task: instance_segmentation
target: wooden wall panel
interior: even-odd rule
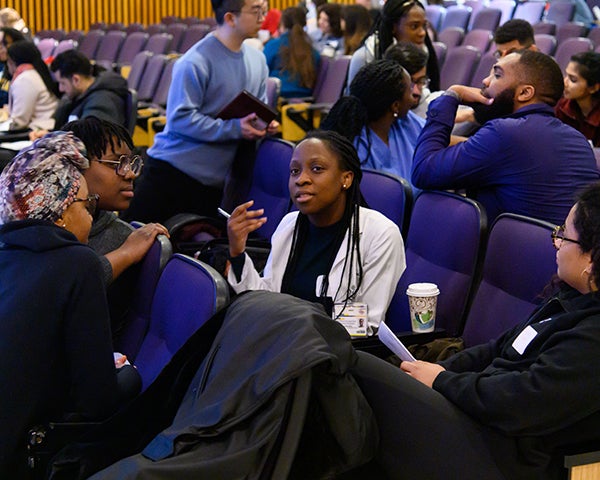
[[[3,0],[2,6],[10,7],[19,11],[33,33],[39,30],[61,28],[67,31],[77,29],[87,31],[92,23],[102,21],[106,23],[121,22],[126,25],[135,22],[139,22],[145,25],[160,22],[161,18],[168,15],[176,15],[181,17],[196,16],[200,18],[208,17],[213,15],[212,8],[209,0],[39,0]],[[270,0],[270,6],[281,10],[297,4],[297,0]],[[354,3],[354,0],[342,0],[338,3]]]

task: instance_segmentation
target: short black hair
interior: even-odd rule
[[[27,39],[23,33],[18,30],[15,29],[10,27],[2,27],[0,30],[3,33],[2,44],[6,46],[6,40],[5,42],[6,37],[10,37],[12,39],[12,43],[13,42],[24,40],[28,40]]]
[[[75,73],[83,76],[94,76],[94,68],[90,61],[84,54],[73,49],[61,53],[55,57],[50,66],[51,72],[59,72],[62,77],[71,78]]]
[[[535,89],[536,97],[541,101],[553,107],[562,96],[564,88],[564,79],[560,68],[553,58],[540,52],[528,50],[521,50],[513,53],[520,56],[519,62],[516,67],[519,81],[533,85]]]
[[[428,53],[411,42],[406,42],[399,42],[391,46],[384,52],[384,60],[391,60],[396,62],[406,69],[411,76],[426,67],[428,59]]]
[[[534,32],[532,25],[525,20],[519,19],[513,19],[506,22],[495,30],[494,35],[494,42],[497,44],[504,44],[516,40],[525,48],[528,48],[535,43]]]
[[[246,0],[211,0],[212,7],[215,14],[215,18],[218,25],[222,25],[224,21],[224,15],[229,12],[239,13],[244,5]]]
[[[101,158],[108,149],[109,145],[114,152],[116,147],[124,144],[133,150],[134,146],[131,137],[128,132],[123,126],[93,116],[89,116],[82,119],[70,122],[61,127],[61,131],[70,131],[85,144],[87,152],[87,158]]]

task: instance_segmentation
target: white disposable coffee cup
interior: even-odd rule
[[[406,292],[409,304],[412,330],[416,333],[422,333],[434,331],[435,326],[435,321],[437,302],[437,298],[440,292],[436,284],[430,283],[414,283],[409,285]]]

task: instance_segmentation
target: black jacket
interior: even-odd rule
[[[348,370],[356,362],[356,355],[345,329],[325,315],[321,307],[285,294],[257,291],[244,294],[229,307],[223,325],[188,386],[180,406],[169,427],[148,437],[148,423],[154,419],[148,408],[153,396],[166,405],[172,405],[172,399],[165,401],[166,375],[177,376],[188,370],[189,364],[182,370],[172,368],[174,363],[185,363],[182,351],[189,357],[196,355],[209,333],[203,326],[157,379],[158,390],[153,384],[130,409],[111,421],[113,428],[103,430],[101,441],[83,446],[84,454],[75,447],[62,453],[62,459],[97,457],[100,450],[105,457],[93,470],[114,462],[115,437],[123,444],[122,432],[133,432],[138,425],[144,425],[146,441],[136,443],[142,448],[128,452],[130,456],[97,474],[94,478],[166,478],[181,478],[184,474],[194,478],[245,479],[265,478],[271,455],[281,441],[279,434],[285,421],[285,409],[290,383],[310,371],[313,377],[309,410],[298,450],[285,453],[296,458],[289,478],[320,478],[342,472],[367,462],[376,452],[378,436],[371,410]],[[163,404],[154,404],[156,416],[164,423]],[[205,326],[215,331],[214,319]]]
[[[101,119],[126,126],[126,117],[125,110],[128,91],[127,81],[121,76],[113,72],[106,71],[99,74],[93,84],[79,96],[72,100],[64,98],[59,105],[55,113],[55,128],[58,129],[70,120],[81,119],[90,116],[95,116]]]

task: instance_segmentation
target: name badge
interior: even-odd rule
[[[68,116],[68,122],[76,121],[80,119],[79,118],[77,115],[75,115],[72,114]]]
[[[349,302],[347,303],[338,303],[334,304],[333,314],[333,318],[344,326],[350,335],[354,338],[367,336],[367,329],[368,307],[366,303]]]
[[[533,327],[527,326],[517,337],[513,342],[512,346],[518,353],[522,355],[526,348],[537,335],[538,333]]]

